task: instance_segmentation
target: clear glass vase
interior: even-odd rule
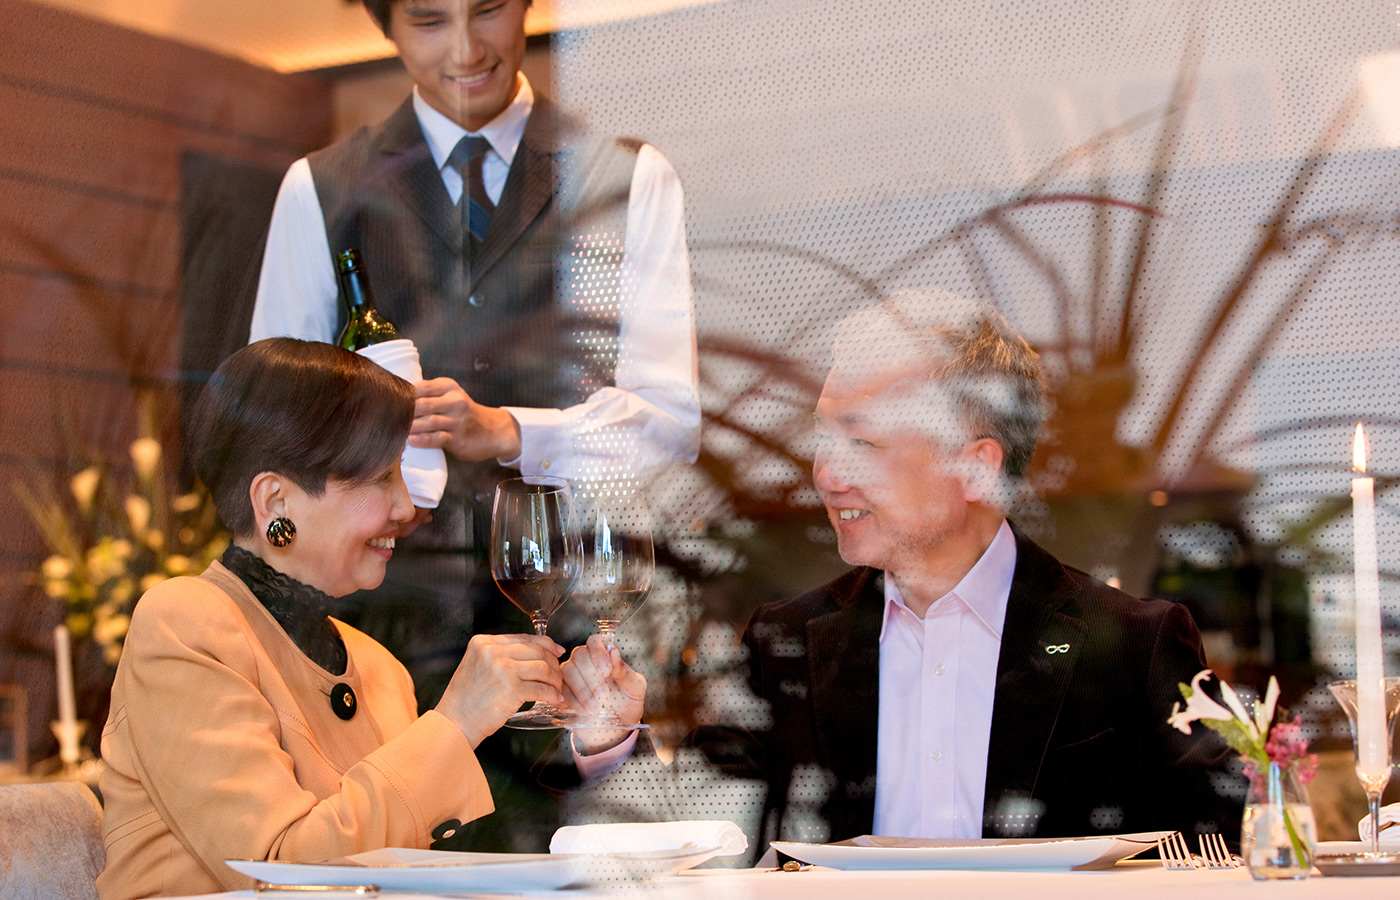
[[[1293,769],[1270,763],[1267,768],[1252,771],[1242,824],[1241,851],[1246,867],[1255,880],[1291,879],[1296,880],[1306,878],[1310,871],[1315,850],[1315,821],[1305,788]]]

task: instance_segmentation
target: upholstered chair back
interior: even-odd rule
[[[0,898],[7,900],[97,900],[95,881],[106,859],[101,836],[101,806],[91,789],[73,781],[0,786]]]

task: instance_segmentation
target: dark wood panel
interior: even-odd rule
[[[0,617],[0,683],[17,685],[25,688],[27,708],[28,761],[31,767],[57,753],[57,745],[50,728],[50,722],[57,716],[55,674],[51,650],[38,644],[45,632],[43,623],[47,622],[50,638],[52,625],[58,620],[55,612],[53,622],[42,621],[40,612],[17,604],[16,615],[35,622],[20,621],[12,622]]]
[[[259,243],[254,236],[271,196],[254,200],[226,185],[201,183],[190,158],[223,160],[256,170],[246,180],[264,193],[292,160],[330,140],[330,85],[310,76],[289,76],[24,0],[0,0],[0,14],[11,28],[0,61],[0,107],[7,113],[0,134],[0,322],[0,494],[17,513],[12,484],[37,480],[65,492],[67,479],[97,452],[125,466],[129,444],[141,431],[142,398],[154,390],[160,401],[159,437],[173,453],[179,422],[182,274],[187,268],[232,282],[240,264],[201,268],[185,258],[202,250],[211,258],[236,238],[250,276]],[[53,715],[53,671],[49,632],[61,611],[27,578],[49,552],[38,531],[21,512],[0,543],[0,680],[31,686],[31,749],[54,752],[46,724]],[[80,696],[80,714],[94,717],[93,742],[100,727],[100,708]],[[227,199],[213,225],[206,225],[210,197]]]
[[[313,76],[283,74],[196,48],[23,0],[0,0],[0,18],[13,28],[0,59],[0,80],[99,104],[114,104],[135,113],[244,137],[249,140],[302,153],[327,142],[331,128],[329,84]]]
[[[33,460],[64,460],[71,454],[76,459],[85,459],[88,451],[98,449],[115,458],[124,458],[128,445],[139,435],[139,387],[127,379],[99,377],[11,369],[4,372],[5,390],[0,393],[0,458],[14,461]]]
[[[80,193],[50,184],[8,182],[0,206],[0,266],[10,270],[62,272],[80,278],[156,291],[175,291],[179,284],[179,233],[178,208],[143,205],[103,196]]]
[[[178,363],[179,307],[177,293],[123,290],[114,285],[57,274],[38,274],[0,269],[0,320],[7,324],[0,332],[0,365],[6,372],[6,381],[15,370],[23,369],[37,373],[69,371],[91,375],[162,378]]]
[[[83,192],[127,198],[137,202],[172,205],[178,203],[180,184],[179,172],[182,156],[194,152],[284,171],[301,153],[244,142],[236,136],[219,134],[134,115],[124,108],[99,106],[65,97],[50,97],[31,89],[0,82],[0,108],[6,111],[7,126],[0,133],[0,180],[54,182]]]

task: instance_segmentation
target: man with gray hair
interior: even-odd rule
[[[759,607],[746,633],[752,688],[771,705],[772,725],[764,732],[741,734],[713,759],[762,774],[769,787],[760,839],[839,840],[866,833],[929,838],[1072,836],[1170,829],[1210,831],[1238,827],[1238,806],[1212,789],[1210,773],[1224,758],[1222,744],[1166,726],[1178,685],[1206,666],[1197,629],[1185,607],[1167,601],[1134,599],[1062,564],[1011,527],[1005,516],[1033,455],[1046,404],[1039,357],[998,312],[943,291],[896,296],[838,325],[832,367],[817,404],[814,480],[837,534],[842,559],[857,567],[807,595]]]

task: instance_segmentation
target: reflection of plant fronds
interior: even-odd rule
[[[720,387],[711,375],[716,371],[734,372],[737,367],[754,373],[745,384],[705,411],[705,439],[698,463],[716,484],[724,487],[738,515],[764,518],[792,507],[792,493],[804,487],[812,463],[795,449],[800,438],[809,429],[811,412],[821,383],[809,372],[792,360],[725,338],[705,338],[700,343],[702,389],[713,396]],[[743,405],[757,398],[786,410],[776,428],[743,421]],[[766,486],[753,483],[752,476],[762,462],[779,462],[791,470],[798,477]],[[715,450],[721,434],[735,437],[743,448],[736,453],[722,453]]]
[[[1196,54],[1188,51],[1164,111],[1153,164],[1139,201],[1110,196],[1102,179],[1095,193],[1047,190],[1054,177],[1105,148],[1112,139],[1131,130],[1124,125],[1111,129],[1058,158],[1014,198],[987,208],[919,245],[880,274],[882,280],[952,248],[961,253],[988,297],[1003,308],[987,262],[988,251],[974,238],[986,234],[1000,241],[1046,285],[1056,307],[1057,339],[1039,348],[1060,361],[1053,387],[1055,416],[1047,431],[1056,443],[1038,457],[1038,485],[1052,493],[1142,490],[1172,481],[1164,463],[1164,454],[1181,429],[1183,415],[1222,337],[1239,317],[1245,301],[1272,259],[1309,252],[1316,254],[1307,268],[1274,300],[1268,326],[1253,336],[1249,350],[1230,361],[1231,379],[1181,463],[1171,468],[1181,473],[1203,463],[1210,439],[1268,351],[1344,246],[1400,231],[1400,218],[1351,211],[1297,224],[1296,213],[1358,106],[1354,95],[1324,128],[1314,149],[1294,173],[1248,259],[1229,282],[1178,383],[1147,447],[1121,447],[1116,435],[1120,415],[1135,395],[1137,380],[1131,366],[1151,247],[1170,179],[1171,164],[1195,78]],[[1016,219],[1018,212],[1045,205],[1081,205],[1095,209],[1086,338],[1073,336],[1076,302],[1066,270],[1052,255],[1041,249]],[[1126,268],[1126,282],[1117,300],[1106,286],[1112,258],[1106,214],[1116,209],[1136,216],[1137,223]],[[1131,127],[1142,127],[1142,116]]]
[[[879,271],[867,273],[806,248],[775,242],[717,242],[703,251],[752,253],[809,265],[849,291],[852,307],[881,300],[891,285],[945,253],[962,262],[984,298],[1006,310],[1016,306],[993,275],[1009,261],[1023,268],[1050,298],[1053,332],[1038,347],[1050,372],[1053,415],[1032,471],[1032,484],[1049,499],[1095,496],[1142,497],[1149,491],[1184,484],[1236,504],[1253,476],[1230,470],[1211,455],[1232,449],[1212,443],[1258,369],[1345,251],[1368,249],[1382,238],[1400,235],[1400,216],[1358,208],[1306,219],[1299,217],[1359,106],[1354,95],[1323,125],[1308,156],[1295,165],[1242,262],[1220,284],[1193,346],[1142,445],[1128,445],[1118,436],[1125,412],[1139,395],[1140,326],[1150,312],[1161,254],[1153,254],[1170,200],[1201,56],[1193,34],[1166,101],[1069,149],[1009,194],[917,243]],[[766,350],[737,339],[701,339],[701,359],[706,435],[699,468],[715,490],[716,515],[762,522],[765,530],[816,508],[809,486],[810,462],[802,446],[821,381],[783,355],[825,324],[822,316],[798,316]],[[1114,143],[1156,124],[1150,165],[1133,197],[1098,173],[1085,188],[1066,181],[1075,168],[1097,165]],[[1047,236],[1034,216],[1053,208],[1082,210],[1090,217],[1078,254],[1065,257],[1063,229]],[[1349,508],[1344,497],[1317,504],[1312,515],[1288,530],[1284,542],[1299,543]],[[1157,520],[1150,515],[1121,542],[1137,541],[1132,553],[1148,559]],[[696,281],[697,294],[739,297],[741,288],[713,277]],[[764,550],[753,538],[730,539],[713,527],[708,539],[748,555]],[[709,604],[718,601],[715,569],[699,568]],[[786,485],[754,474],[765,468],[793,473]],[[1240,351],[1222,352],[1226,337],[1245,341]],[[1115,514],[1141,516],[1145,504],[1126,506]],[[706,610],[704,614],[727,620],[734,610]],[[761,417],[749,413],[754,403],[767,404]],[[1271,430],[1254,435],[1257,442],[1274,438]],[[1127,243],[1114,240],[1114,224]],[[1245,319],[1256,326],[1243,335]]]
[[[1331,150],[1356,111],[1360,95],[1354,94],[1319,136],[1319,144],[1298,169],[1288,189],[1280,199],[1259,243],[1226,292],[1224,300],[1210,325],[1196,345],[1196,351],[1186,369],[1182,384],[1158,427],[1151,446],[1154,454],[1160,455],[1166,447],[1179,420],[1191,386],[1222,333],[1269,260],[1282,253],[1297,252],[1304,237],[1325,237],[1322,254],[1276,307],[1272,325],[1260,336],[1238,367],[1233,386],[1241,386],[1249,377],[1290,316],[1329,263],[1337,245],[1329,229],[1317,229],[1309,225],[1289,233],[1289,226],[1309,187],[1329,157]],[[1197,457],[1204,451],[1204,441],[1199,441],[1192,457]],[[1218,410],[1211,423],[1219,422],[1224,410]],[[1366,228],[1359,233],[1369,233],[1372,229]]]
[[[1173,99],[1162,126],[1143,201],[1145,208],[1160,210],[1171,170],[1171,159],[1179,143],[1187,104],[1194,90],[1199,55],[1194,29],[1173,89]],[[1129,282],[1124,292],[1115,345],[1110,348],[1106,360],[1112,367],[1120,367],[1126,364],[1134,332],[1134,307],[1140,297],[1146,271],[1147,255],[1153,243],[1156,221],[1155,217],[1146,216],[1139,219],[1137,236],[1133,242],[1133,259],[1129,271]]]
[[[1275,439],[1287,437],[1294,434],[1322,428],[1353,428],[1357,423],[1356,417],[1347,415],[1329,415],[1300,418],[1285,424],[1258,430],[1224,447],[1227,450],[1238,450],[1246,447],[1260,445]],[[1400,418],[1390,417],[1372,418],[1367,420],[1369,426],[1393,427],[1400,428]]]
[[[859,296],[877,300],[883,296],[883,288],[876,278],[868,276],[845,264],[805,247],[770,241],[750,241],[734,242],[725,241],[704,244],[705,250],[717,252],[730,252],[737,251],[766,253],[775,258],[785,257],[809,262],[838,275],[842,281],[850,284],[859,290]],[[696,288],[714,291],[719,285],[697,275]]]

